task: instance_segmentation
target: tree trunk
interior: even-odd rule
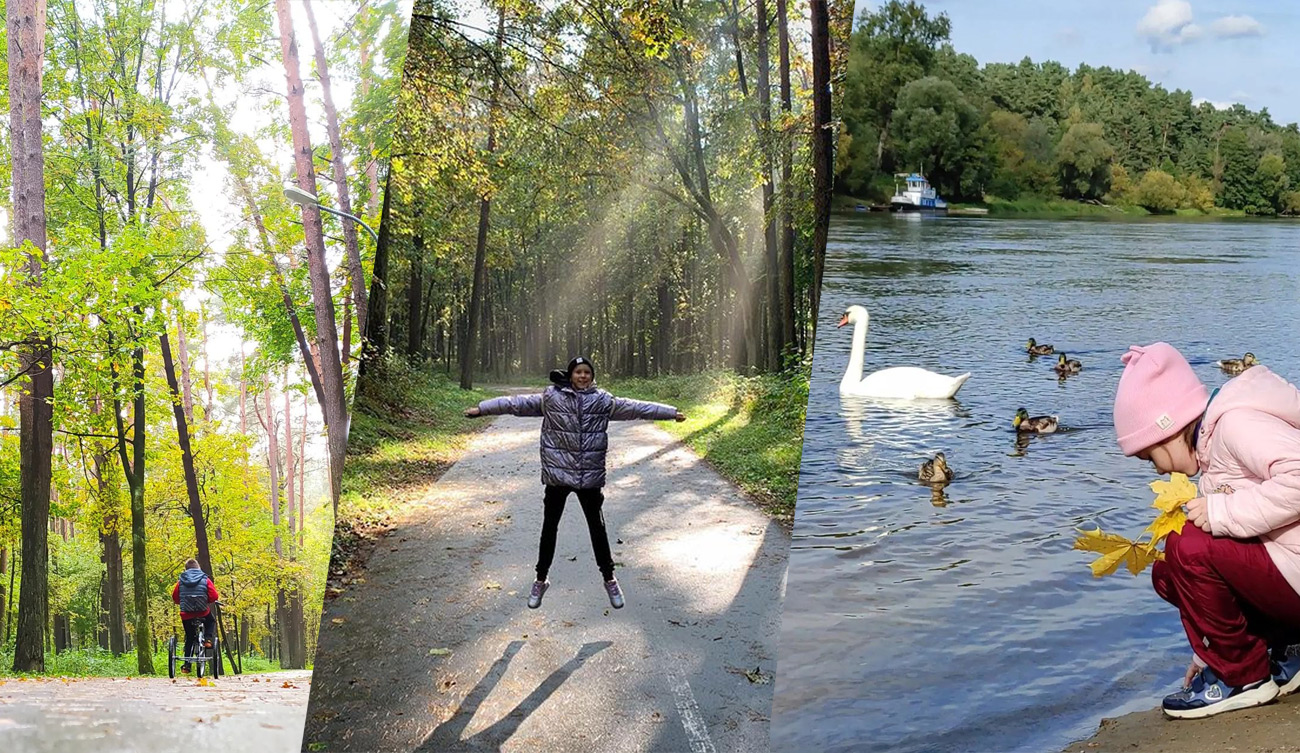
[[[416,361],[421,354],[422,343],[420,338],[422,305],[421,298],[423,291],[422,273],[424,250],[423,236],[417,231],[413,238],[413,252],[409,262],[410,266],[410,274],[407,289],[407,301],[408,325],[406,354],[409,360]]]
[[[128,440],[119,394],[117,371],[111,367],[114,385],[114,410],[118,439],[117,444],[120,462],[129,487],[131,499],[134,608],[134,633],[131,639],[137,653],[137,670],[139,674],[150,675],[154,673],[152,660],[153,655],[148,614],[149,592],[146,565],[146,522],[145,518],[146,444],[145,397],[144,382],[145,377],[144,348],[138,341],[131,353],[132,434]],[[133,311],[143,321],[143,311],[137,306]],[[128,445],[132,452],[128,456]]]
[[[388,348],[388,297],[389,251],[392,241],[390,214],[391,190],[391,170],[386,179],[376,253],[370,291],[368,319],[370,330],[364,340],[359,375],[364,376],[375,368],[374,360],[383,356]]]
[[[112,486],[107,478],[109,459],[106,451],[99,451],[93,457],[94,469],[99,495],[104,511],[100,534],[101,548],[101,559],[106,564],[101,596],[101,611],[105,629],[105,647],[117,656],[125,652],[124,577],[119,527],[120,523],[117,506],[111,496]]]
[[[350,215],[352,210],[344,152],[337,110],[333,102],[327,56],[319,33],[310,0],[302,0],[314,43],[316,64],[326,115],[328,137],[331,145],[333,172],[340,210]],[[366,335],[368,304],[363,268],[359,252],[356,226],[353,220],[341,217],[343,227],[348,275],[351,285],[351,297],[356,306],[357,328],[358,334],[364,339]],[[351,343],[345,340],[344,347],[349,348]]]
[[[179,309],[177,319],[177,351],[176,356],[180,370],[184,415],[189,426],[193,426],[194,418],[190,361],[188,351],[188,345],[185,333],[184,309]]]
[[[304,534],[305,524],[305,440],[307,432],[308,416],[308,409],[305,400],[302,415],[302,425],[299,434],[299,449],[297,457],[298,473],[298,490],[297,494],[299,507],[299,546],[300,552],[305,546],[305,538]]]
[[[787,349],[795,342],[794,249],[796,239],[793,220],[794,189],[791,184],[794,141],[790,132],[789,119],[792,107],[787,0],[777,0],[781,112],[784,120],[782,131],[781,148],[780,247],[779,251],[777,299],[774,305],[780,314],[781,340]]]
[[[765,248],[766,310],[763,319],[766,325],[766,337],[764,345],[765,361],[764,366],[767,371],[774,372],[780,369],[780,357],[785,344],[782,340],[779,270],[780,255],[778,245],[773,177],[771,109],[770,60],[770,19],[766,0],[756,0],[757,60],[757,82],[759,105],[759,144],[763,159],[763,182],[762,189],[764,244]]]
[[[347,411],[330,277],[324,244],[320,212],[316,207],[304,207],[302,213],[313,299],[322,380],[326,401],[325,412],[332,503],[336,513],[341,487],[341,479],[346,448],[348,425]],[[298,186],[315,196],[317,191],[302,81],[300,76],[297,45],[293,29],[289,0],[276,0],[275,4],[278,18],[282,53],[288,90],[289,111]]]
[[[290,559],[296,559],[295,547],[296,535],[296,479],[293,436],[292,431],[292,407],[288,379],[288,372],[286,368],[284,379],[284,429],[285,451],[285,483],[289,549]]]
[[[472,284],[465,341],[461,357],[460,388],[472,390],[473,378],[473,363],[481,305],[486,285],[485,272],[485,261],[489,223],[491,199],[485,194],[480,200],[480,208]],[[501,64],[505,32],[505,5],[498,9],[498,24],[497,28],[493,85],[489,106],[486,154],[490,158],[496,148],[496,123],[503,84],[503,75]]]
[[[278,432],[274,422],[273,405],[271,401],[271,386],[268,378],[264,388],[264,401],[266,413],[263,424],[268,440],[268,462],[270,477],[270,504],[272,516],[272,521],[275,532],[274,543],[274,549],[278,557],[284,556],[280,531],[280,461],[278,443]]]
[[[194,528],[196,547],[196,557],[202,569],[210,578],[214,576],[211,559],[205,518],[194,461],[189,426],[187,422],[169,341],[168,334],[164,332],[160,337],[161,353],[172,404],[188,500],[188,512]]]
[[[5,576],[9,572],[8,555],[8,546],[0,546],[0,643],[7,643],[8,637],[8,595],[10,591],[6,589]]]
[[[813,278],[810,299],[810,317],[813,323],[813,342],[815,343],[816,324],[818,319],[828,231],[834,162],[830,80],[831,72],[830,59],[829,12],[827,0],[810,0],[813,74],[813,98],[814,110],[813,133],[814,200]]]
[[[23,577],[18,601],[17,632],[13,667],[16,672],[44,672],[44,633],[48,612],[48,530],[52,469],[52,405],[54,390],[51,344],[45,333],[35,332],[30,335],[30,344],[19,351],[19,366],[27,376],[28,386],[20,391],[20,489]],[[46,25],[46,4],[44,0],[9,0],[6,6],[8,47],[13,236],[17,243],[28,243],[26,283],[36,288],[42,285],[42,268],[46,258],[46,225],[41,101]]]
[[[202,344],[204,385],[207,397],[205,405],[205,418],[211,419],[214,402],[214,392],[210,375],[207,322],[207,309],[206,304],[201,308]]]

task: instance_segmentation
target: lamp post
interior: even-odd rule
[[[330,208],[322,205],[318,197],[294,185],[286,185],[283,190],[284,195],[292,202],[303,207],[315,206],[318,210],[338,216],[347,218],[352,220],[367,230],[376,244],[378,243],[377,233],[371,227],[358,217],[354,215]]]

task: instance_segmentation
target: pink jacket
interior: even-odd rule
[[[1255,366],[1227,382],[1211,400],[1197,438],[1197,456],[1201,471],[1198,491],[1206,497],[1212,535],[1239,538],[1259,537],[1274,563],[1295,591],[1300,594],[1300,390],[1263,366]]]

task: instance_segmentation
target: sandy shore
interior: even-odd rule
[[[1091,739],[1075,742],[1066,748],[1065,753],[1096,753],[1100,751],[1140,751],[1144,753],[1271,753],[1300,752],[1300,692],[1259,708],[1226,713],[1204,720],[1173,720],[1165,717],[1159,708],[1103,720],[1097,733]]]

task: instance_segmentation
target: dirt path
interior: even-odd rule
[[[299,750],[310,682],[310,671],[289,671],[264,674],[228,675],[201,687],[194,678],[112,678],[0,680],[0,751],[43,753],[94,753],[183,751],[191,753],[255,750],[270,753],[288,753]]]
[[[1294,694],[1267,706],[1222,714],[1202,720],[1173,720],[1166,717],[1159,708],[1103,720],[1097,733],[1090,739],[1073,743],[1066,749],[1066,753],[1092,753],[1115,751],[1140,751],[1144,753],[1192,753],[1229,751],[1259,753],[1298,753],[1300,747],[1300,694]]]
[[[364,574],[326,605],[304,743],[328,751],[579,751],[766,752],[776,639],[789,538],[786,533],[690,451],[650,423],[612,423],[605,515],[628,606],[610,610],[579,507],[572,498],[562,521],[550,589],[541,610],[526,609],[542,513],[537,420],[502,417],[475,438],[467,456],[410,501],[405,519],[378,543]]]

